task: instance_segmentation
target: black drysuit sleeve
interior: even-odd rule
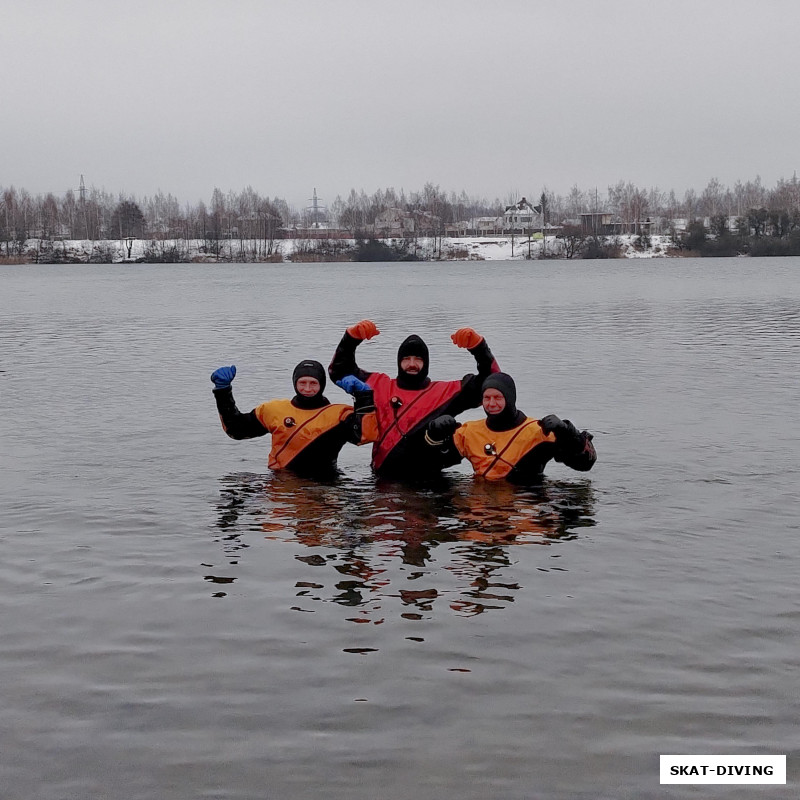
[[[335,382],[348,375],[352,375],[365,382],[372,373],[362,369],[356,364],[355,353],[357,347],[362,341],[345,332],[336,349],[332,360],[328,368],[330,379]]]
[[[248,413],[239,412],[233,397],[232,388],[228,387],[223,389],[212,389],[223,429],[230,438],[238,440],[253,438],[266,435],[268,431],[257,418],[254,409]]]

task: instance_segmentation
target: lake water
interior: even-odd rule
[[[800,748],[798,369],[800,365],[800,258],[512,263],[0,267],[0,642],[0,795],[4,800],[290,798],[410,800],[797,797]],[[474,361],[448,338],[466,324],[484,333],[502,368],[516,376],[520,407],[533,417],[555,412],[594,432],[599,461],[589,474],[551,463],[542,489],[524,491],[476,484],[463,466],[453,469],[441,486],[415,491],[371,477],[367,447],[343,450],[341,481],[321,486],[266,471],[267,439],[231,442],[219,427],[208,374],[219,365],[236,363],[235,395],[242,410],[290,393],[290,370],[303,357],[327,362],[347,323],[373,318],[383,333],[358,349],[361,366],[392,372],[398,342],[415,331],[430,344],[432,378],[452,379],[472,370]],[[659,786],[659,754],[788,754],[787,786]],[[329,384],[330,400],[345,402],[348,396]]]

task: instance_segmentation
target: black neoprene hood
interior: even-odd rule
[[[417,389],[422,388],[427,382],[429,367],[429,353],[427,345],[419,335],[412,334],[403,341],[398,349],[397,359],[398,369],[398,382],[402,388]],[[423,368],[415,375],[411,375],[403,371],[400,367],[401,360],[409,356],[415,356],[421,358],[423,362]]]
[[[505,399],[506,404],[503,410],[496,414],[487,414],[487,425],[491,430],[500,431],[511,429],[521,422],[525,415],[516,409],[516,387],[513,378],[505,373],[500,372],[489,375],[484,381],[481,390],[482,394],[487,389],[495,389],[501,393]]]
[[[320,393],[322,393],[326,385],[326,372],[321,363],[314,360],[304,360],[297,364],[292,375],[292,386],[296,391],[296,384],[298,379],[302,377],[311,377],[317,379],[320,385]]]

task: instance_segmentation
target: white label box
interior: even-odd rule
[[[660,755],[660,784],[786,784],[786,755],[686,755]]]

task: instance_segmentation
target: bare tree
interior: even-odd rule
[[[137,203],[130,200],[123,200],[117,206],[112,214],[111,223],[111,227],[120,239],[130,237],[143,238],[144,234],[144,215]]]
[[[571,259],[583,252],[588,238],[587,234],[583,231],[582,227],[578,225],[564,225],[557,237],[561,244],[561,250],[565,258]]]

